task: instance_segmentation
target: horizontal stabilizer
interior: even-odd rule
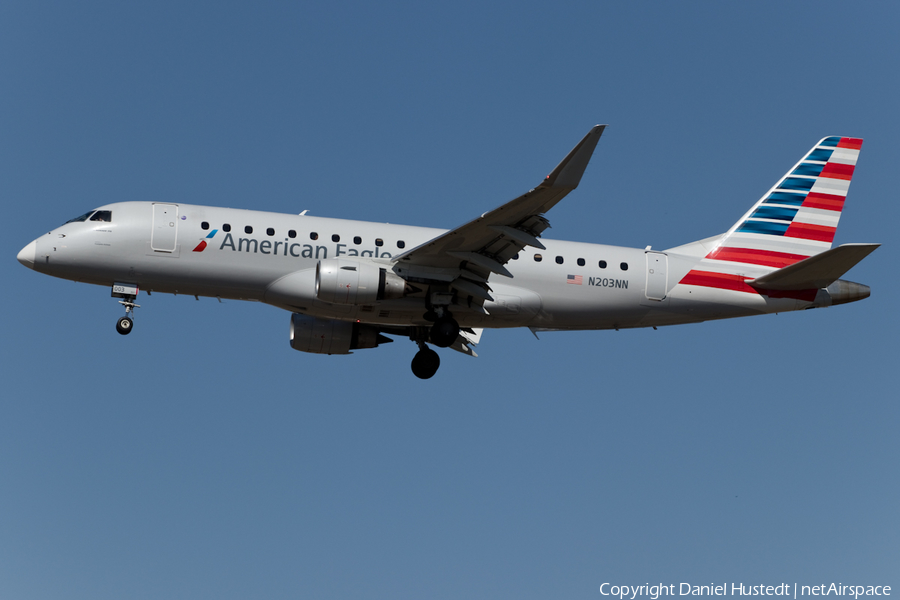
[[[753,280],[746,282],[751,286],[758,289],[779,290],[800,290],[825,288],[832,284],[859,262],[881,245],[879,244],[845,244],[810,257]]]

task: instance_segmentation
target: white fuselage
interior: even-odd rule
[[[425,293],[363,305],[325,303],[316,299],[289,301],[271,291],[288,275],[311,286],[318,260],[339,257],[391,267],[393,258],[446,232],[440,229],[172,203],[171,220],[160,219],[151,202],[124,202],[99,208],[111,212],[110,221],[69,222],[34,241],[34,270],[58,277],[107,286],[120,282],[135,284],[146,291],[261,301],[313,316],[389,326],[427,325]],[[701,258],[696,251],[657,253],[639,249],[543,239],[546,249],[527,248],[506,265],[513,278],[493,274],[489,281],[492,299],[483,306],[455,305],[452,313],[463,327],[532,327],[538,329],[604,329],[666,325],[827,305],[824,301],[779,298],[677,284]]]

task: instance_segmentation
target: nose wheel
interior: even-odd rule
[[[119,334],[126,335],[130,333],[132,329],[133,325],[133,319],[127,316],[119,318],[116,324],[116,329]]]

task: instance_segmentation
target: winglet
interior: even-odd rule
[[[542,185],[556,187],[565,187],[573,189],[577,187],[597,145],[606,125],[595,125],[587,134],[546,178]]]

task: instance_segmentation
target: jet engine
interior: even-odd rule
[[[294,313],[291,318],[290,333],[290,343],[292,348],[305,352],[323,354],[352,354],[351,350],[377,347],[379,344],[393,342],[391,338],[381,335],[376,327],[355,322],[325,319]]]
[[[380,300],[404,297],[406,285],[405,280],[391,272],[372,264],[363,263],[342,258],[320,260],[316,269],[316,295],[318,299],[326,302],[340,304],[371,304]]]

